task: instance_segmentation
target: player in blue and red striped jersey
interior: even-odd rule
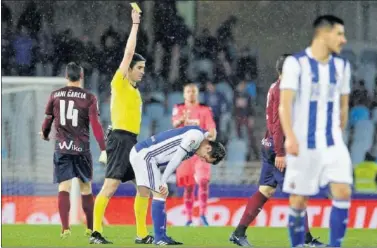
[[[276,69],[279,75],[279,79],[271,85],[267,95],[266,114],[267,130],[264,138],[262,141],[262,167],[259,182],[259,190],[251,196],[248,202],[245,210],[239,224],[234,232],[230,237],[230,241],[239,246],[251,247],[246,238],[246,232],[247,228],[254,220],[262,209],[264,205],[273,194],[278,186],[281,188],[283,184],[286,164],[285,161],[284,136],[282,128],[280,124],[278,107],[280,102],[280,92],[279,87],[283,64],[288,54],[281,55],[276,63]],[[306,222],[305,230],[306,232],[306,245],[311,247],[324,246],[318,239],[313,238],[309,230],[307,220]]]
[[[89,139],[89,121],[91,125],[95,136],[103,155],[106,148],[105,145],[103,130],[98,118],[99,114],[98,106],[96,96],[81,87],[81,82],[83,78],[83,71],[82,67],[71,61],[66,67],[66,77],[68,81],[66,86],[52,92],[48,101],[45,111],[46,116],[42,125],[42,131],[40,134],[42,139],[48,141],[53,121],[56,131],[55,150],[53,158],[54,164],[54,183],[58,183],[58,207],[62,225],[61,238],[66,238],[71,234],[69,224],[70,198],[71,179],[78,178],[80,185],[80,189],[82,196],[82,207],[86,216],[87,224],[86,235],[90,236],[93,229],[93,207],[94,205],[91,184],[93,170]]]

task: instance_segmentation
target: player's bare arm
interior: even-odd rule
[[[132,18],[132,26],[129,37],[128,38],[122,61],[120,65],[119,69],[122,73],[122,75],[127,76],[128,70],[129,67],[132,60],[133,56],[134,55],[137,41],[137,34],[140,23],[140,15],[137,11],[133,9],[131,14]]]
[[[183,160],[186,155],[187,155],[187,151],[183,148],[180,145],[179,147],[172,158],[167,165],[161,179],[162,184],[166,184],[168,179],[170,176],[177,168]]]
[[[211,141],[215,141],[217,136],[217,132],[216,128],[213,128],[209,130],[209,134],[207,138],[207,139]]]
[[[286,90],[281,90],[280,94],[279,115],[283,131],[286,137],[285,146],[287,154],[288,153],[297,156],[298,154],[298,144],[297,140],[293,131],[292,124],[291,113],[292,115],[292,106],[293,100],[295,96],[295,92],[294,90],[284,89]]]
[[[185,110],[181,113],[178,107],[175,107],[175,110],[172,112],[177,111],[177,112],[174,116],[174,112],[173,115],[173,123],[172,123],[174,128],[176,128],[184,124],[188,121],[188,114],[186,110]]]
[[[209,106],[206,110],[206,125],[209,132],[207,139],[211,141],[215,141],[217,136],[217,132],[215,124],[213,117],[213,115],[212,111],[210,107]]]

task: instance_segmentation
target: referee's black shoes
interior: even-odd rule
[[[99,232],[95,231],[95,233],[94,231],[89,239],[89,243],[92,244],[113,244],[113,243],[105,239]]]

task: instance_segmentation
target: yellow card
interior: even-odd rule
[[[136,2],[134,2],[130,3],[130,4],[134,10],[135,10],[139,13],[143,12],[142,11]]]

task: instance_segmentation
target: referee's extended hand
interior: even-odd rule
[[[99,162],[103,164],[103,165],[107,165],[107,154],[105,150],[103,151],[102,151],[99,158]]]
[[[134,24],[139,24],[140,22],[140,15],[137,11],[133,9],[132,12],[131,16],[132,16],[133,25]]]

